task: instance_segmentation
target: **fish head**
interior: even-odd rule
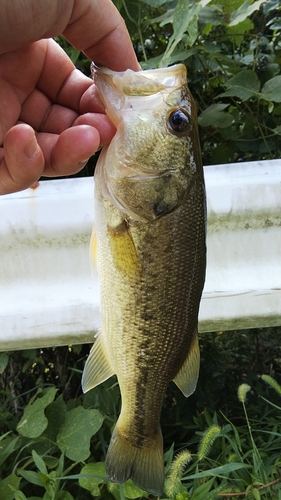
[[[187,192],[195,177],[203,177],[198,136],[196,106],[188,88],[186,70],[182,63],[171,67],[136,72],[129,70],[122,72],[115,72],[105,68],[92,67],[93,76],[109,118],[116,127],[117,131],[109,146],[103,150],[95,173],[101,196],[111,202],[117,209],[136,220],[151,221],[176,209]]]

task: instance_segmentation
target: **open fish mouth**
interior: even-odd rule
[[[172,91],[182,88],[186,83],[186,69],[184,65],[180,64],[171,67],[148,70],[136,72],[129,70],[118,73],[103,67],[99,67],[92,63],[91,70],[94,81],[97,86],[108,116],[116,127],[121,121],[120,111],[124,112],[132,110],[139,111],[141,119],[145,121],[147,119],[145,111],[151,109],[161,106],[161,102],[165,103]]]
[[[94,81],[100,83],[101,78],[108,82],[111,81],[112,84],[124,94],[128,96],[150,96],[168,88],[178,88],[186,83],[186,74],[185,67],[181,64],[176,65],[166,68],[161,68],[135,72],[129,69],[123,72],[117,73],[109,69],[95,65],[93,62],[91,66],[91,71]]]

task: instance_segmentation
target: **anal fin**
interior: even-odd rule
[[[102,334],[99,333],[93,346],[92,347],[85,365],[82,377],[82,389],[84,393],[95,387],[109,378],[114,375],[114,371],[111,365],[107,355],[103,340]]]
[[[173,380],[174,382],[186,397],[190,396],[195,390],[197,383],[199,374],[200,360],[200,353],[198,339],[197,331],[196,331],[193,338],[191,346],[185,361],[176,376]]]

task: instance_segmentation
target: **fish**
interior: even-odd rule
[[[106,457],[106,473],[111,482],[120,483],[130,479],[140,488],[155,496],[162,495],[164,483],[163,440],[160,425],[160,413],[168,383],[173,380],[186,397],[194,392],[198,379],[200,356],[197,331],[199,306],[204,284],[206,263],[206,206],[204,180],[198,133],[196,106],[188,87],[186,68],[182,63],[166,68],[118,72],[92,65],[93,76],[108,117],[116,127],[116,133],[110,143],[102,149],[95,171],[95,238],[91,248],[96,248],[100,293],[101,327],[85,364],[82,379],[82,388],[85,393],[115,374],[119,382],[122,404],[120,415],[113,431]]]

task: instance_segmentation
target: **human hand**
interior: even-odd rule
[[[84,52],[91,60],[115,70],[124,70],[129,67],[135,70],[139,68],[126,27],[121,17],[110,0],[25,0],[25,5],[17,0],[0,0],[1,9],[0,28],[0,146],[0,194],[12,193],[31,186],[41,175],[50,176],[68,175],[79,171],[85,164],[88,158],[102,145],[109,142],[116,131],[105,115],[92,81],[77,70],[62,49],[50,38],[62,33],[74,47]]]

